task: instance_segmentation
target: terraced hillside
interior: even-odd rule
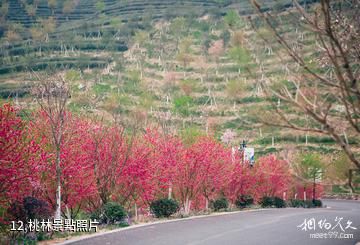
[[[281,53],[280,47],[267,45],[260,37],[272,38],[261,22],[252,15],[252,8],[247,0],[241,1],[124,1],[108,0],[104,1],[81,0],[77,1],[9,1],[5,12],[6,2],[2,2],[1,50],[0,72],[1,76],[0,93],[3,99],[12,98],[18,103],[32,103],[29,88],[35,78],[30,70],[61,72],[71,84],[73,92],[69,107],[75,112],[93,114],[103,114],[108,118],[117,117],[126,122],[139,122],[145,127],[151,124],[160,124],[164,129],[177,133],[194,133],[198,131],[213,133],[220,139],[227,130],[235,145],[245,138],[260,154],[296,148],[313,150],[325,153],[339,150],[331,138],[264,126],[258,120],[269,108],[260,84],[269,82],[268,77],[281,83],[287,82],[290,69],[296,69]],[[290,1],[263,1],[265,10],[270,10],[277,15],[277,23],[295,48],[299,49],[309,60],[317,58],[314,53],[316,42],[311,34],[299,26],[297,16],[292,13]],[[348,135],[349,144],[358,144],[359,140]],[[259,28],[256,33],[247,18],[252,16],[252,24]],[[289,114],[296,113],[289,109]],[[281,104],[277,99],[274,103]]]
[[[137,29],[150,29],[153,21],[164,19],[168,20],[178,16],[182,16],[191,18],[202,16],[206,13],[211,13],[217,16],[222,16],[230,9],[235,8],[241,13],[247,14],[252,12],[252,8],[248,0],[236,1],[153,1],[130,1],[108,0],[104,1],[92,0],[72,0],[62,1],[50,0],[46,1],[42,0],[33,1],[20,0],[2,1],[1,8],[1,23],[0,30],[1,46],[0,75],[32,69],[43,69],[50,66],[58,68],[62,66],[84,68],[103,67],[110,62],[109,58],[100,57],[90,60],[89,52],[102,50],[113,51],[122,51],[126,50],[130,40]],[[287,0],[276,1],[278,8],[289,7],[291,1]],[[275,3],[271,1],[264,1],[264,10],[268,9]],[[73,54],[71,58],[69,53]]]

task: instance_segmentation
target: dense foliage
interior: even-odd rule
[[[104,211],[104,218],[105,216],[104,222],[107,223],[113,223],[122,221],[127,215],[125,211],[122,206],[118,204],[113,202],[110,202],[105,204],[103,209]]]
[[[246,207],[257,201],[264,206],[284,207],[282,198],[285,192],[290,196],[303,191],[299,183],[294,181],[291,176],[288,163],[272,155],[259,158],[253,168],[246,162],[242,162],[241,154],[222,144],[211,136],[198,135],[188,142],[177,136],[165,134],[156,128],[148,129],[142,134],[127,133],[121,126],[90,120],[66,113],[63,140],[60,147],[62,200],[62,216],[74,218],[81,212],[92,213],[95,218],[101,219],[106,218],[103,222],[111,223],[121,221],[126,215],[125,210],[130,212],[134,206],[138,214],[146,215],[150,202],[152,212],[159,217],[166,217],[179,210],[187,214],[192,210],[206,210],[211,203],[215,210],[226,209],[231,203],[241,208]],[[0,179],[2,184],[0,188],[0,203],[3,210],[15,210],[17,205],[28,209],[28,205],[39,208],[53,212],[55,208],[55,154],[53,150],[51,136],[51,127],[46,113],[39,111],[33,113],[32,120],[23,120],[19,115],[19,110],[8,104],[4,104],[0,109],[0,162]],[[21,204],[28,195],[35,199],[26,199],[28,204]],[[36,214],[30,212],[27,216],[32,217]],[[162,199],[170,195],[172,199]],[[309,187],[305,191],[312,191]]]
[[[239,208],[243,208],[248,207],[254,203],[254,199],[249,195],[243,195],[239,196],[235,203],[235,205]]]
[[[175,200],[171,199],[160,199],[153,201],[150,205],[150,209],[153,214],[157,217],[168,217],[177,212],[179,208],[179,205]]]
[[[223,198],[216,199],[213,203],[214,210],[217,211],[228,208],[228,202],[226,198],[222,197]]]

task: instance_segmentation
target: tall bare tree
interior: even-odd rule
[[[61,177],[62,173],[61,164],[61,152],[65,134],[66,112],[67,101],[70,96],[70,91],[63,77],[59,75],[57,76],[40,76],[36,74],[39,81],[35,87],[34,85],[33,92],[38,103],[43,113],[45,113],[49,121],[50,125],[52,141],[52,146],[55,153],[56,181],[56,200],[55,219],[61,219]]]
[[[280,31],[280,26],[276,26],[276,19],[272,12],[263,12],[258,1],[252,0],[253,6],[257,11],[257,15],[266,25],[273,35],[277,42],[273,42],[273,40],[265,38],[263,40],[271,45],[277,44],[277,48],[282,54],[277,57],[284,63],[288,62],[283,54],[287,54],[288,58],[293,61],[293,68],[287,77],[287,82],[279,83],[274,87],[274,79],[269,78],[269,82],[263,85],[267,95],[272,98],[276,97],[276,102],[279,98],[283,103],[281,105],[271,102],[276,113],[271,113],[271,119],[267,118],[267,124],[308,132],[317,133],[331,136],[356,166],[360,169],[360,160],[356,152],[359,143],[350,146],[348,137],[360,138],[360,88],[359,84],[360,40],[360,5],[359,0],[347,1],[340,1],[320,0],[320,2],[305,10],[298,2],[294,1],[295,11],[291,11],[298,23],[309,35],[314,37],[310,53],[301,48],[306,44],[300,40],[294,46],[284,32]],[[253,28],[257,28],[255,22],[251,20]],[[293,112],[289,114],[289,109]]]

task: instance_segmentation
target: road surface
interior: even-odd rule
[[[157,224],[125,230],[77,241],[70,244],[77,245],[101,245],[114,244],[125,245],[129,244],[134,245],[146,244],[155,245],[230,245],[234,244],[259,245],[291,245],[316,244],[337,245],[356,244],[360,239],[360,201],[350,201],[326,200],[322,202],[330,208],[305,209],[301,208],[272,209],[260,210],[248,212],[248,211],[225,215],[217,216],[212,216],[195,219],[186,219],[174,222]],[[316,220],[315,230],[310,230],[312,217]],[[322,233],[328,238],[314,238],[314,236],[320,237]],[[302,226],[306,218],[306,227]],[[341,236],[348,238],[338,238]]]

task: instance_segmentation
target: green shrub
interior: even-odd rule
[[[308,200],[304,201],[304,207],[307,208],[311,208],[315,207],[315,206],[312,200]]]
[[[268,207],[272,207],[274,204],[274,198],[267,196],[263,196],[265,197],[262,197],[259,203],[260,203],[260,204],[263,208]]]
[[[213,202],[213,206],[215,211],[219,211],[219,210],[228,208],[228,202],[226,198],[222,197],[223,198],[220,198],[216,200]]]
[[[239,196],[235,202],[235,205],[239,208],[243,208],[248,207],[254,203],[254,199],[249,195],[243,195]]]
[[[104,222],[109,223],[114,223],[123,221],[127,215],[125,211],[122,206],[118,204],[113,202],[109,202],[104,205],[103,210],[104,218]]]
[[[100,209],[96,210],[90,213],[89,218],[92,220],[96,220],[100,223],[104,223],[104,220],[103,209]]]
[[[314,200],[314,202],[313,202],[315,207],[322,207],[322,201],[320,200]]]
[[[193,99],[189,96],[182,96],[174,99],[173,104],[174,107],[173,108],[174,112],[176,112],[183,116],[189,116],[190,114],[190,109],[193,105]]]
[[[101,95],[107,93],[111,91],[111,88],[109,84],[103,84],[97,83],[99,84],[95,84],[93,87],[94,92],[98,95]]]
[[[305,205],[305,204],[303,200],[295,199],[291,199],[288,204],[290,207],[296,207],[294,208],[304,207]]]
[[[307,201],[297,199],[293,199],[289,201],[288,204],[291,207],[297,207],[295,208],[302,207],[307,208],[322,207],[322,201],[320,200],[305,200]]]
[[[275,207],[278,208],[282,208],[286,207],[286,203],[285,202],[282,198],[276,197],[274,197],[273,202]]]
[[[168,217],[177,212],[179,208],[179,204],[175,200],[171,199],[161,199],[153,201],[150,205],[150,209],[153,214],[158,218],[163,217]]]

